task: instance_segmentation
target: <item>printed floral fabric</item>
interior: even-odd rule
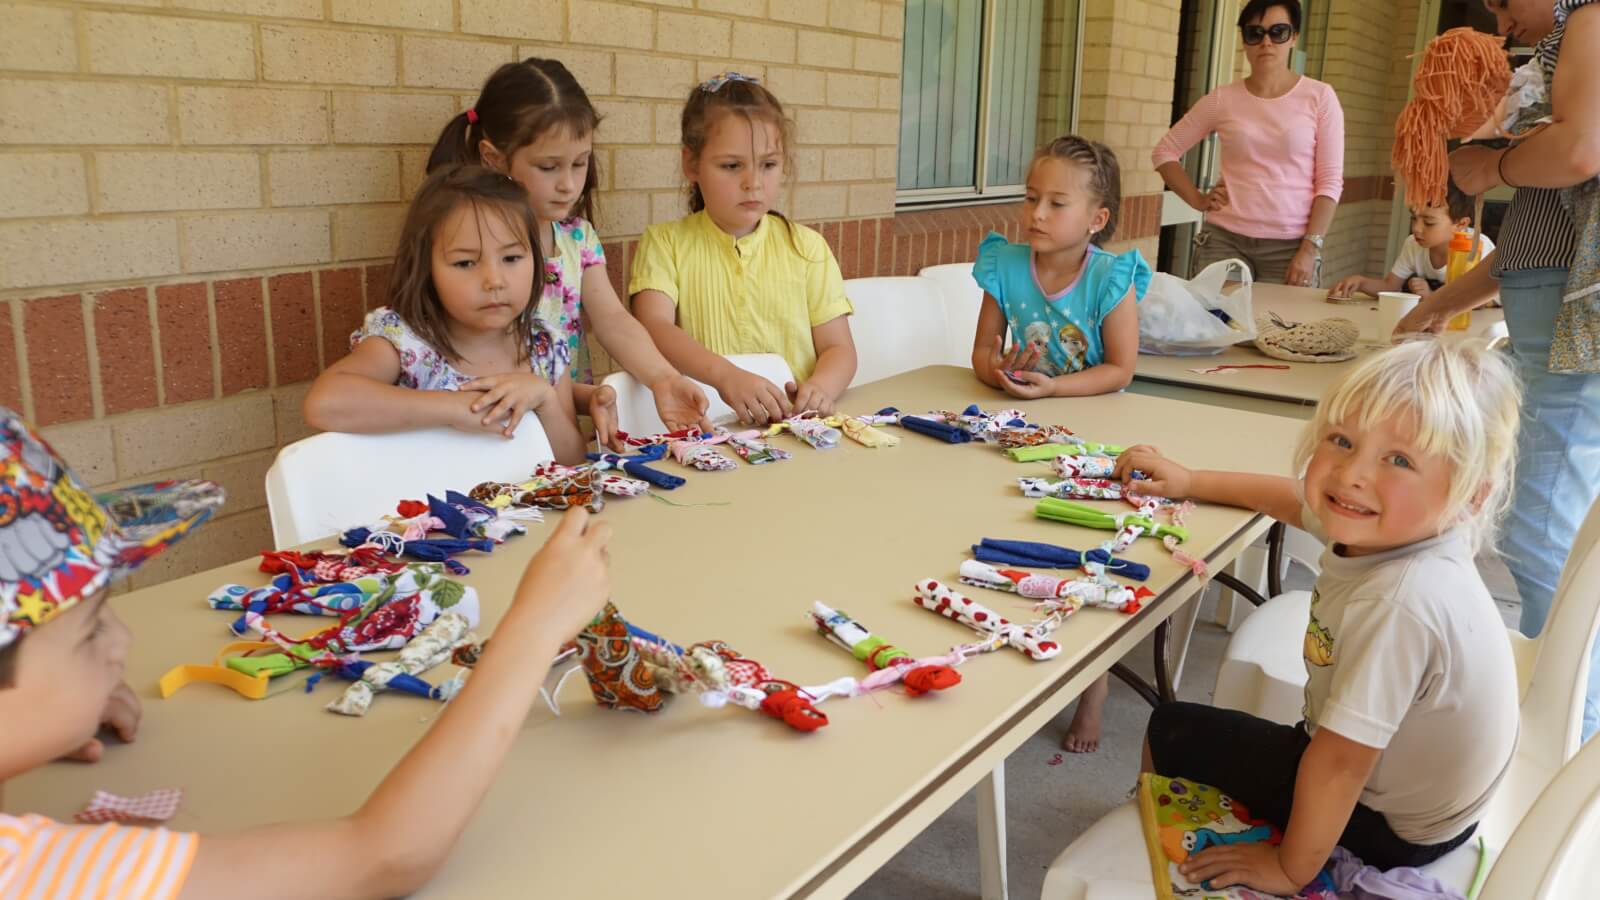
[[[544,283],[535,314],[539,327],[550,335],[553,343],[565,345],[564,362],[575,382],[592,383],[591,365],[581,318],[581,295],[583,274],[588,268],[606,263],[603,249],[593,225],[582,217],[573,217],[556,224],[554,228],[554,242],[557,252],[545,261]],[[541,371],[555,383],[561,370],[556,356],[552,356]]]
[[[401,370],[397,382],[400,386],[422,390],[456,390],[476,377],[460,371],[451,365],[445,356],[414,331],[390,307],[379,307],[368,313],[361,328],[352,333],[350,340],[351,349],[367,338],[380,338],[389,342],[400,356]],[[530,370],[540,374],[559,373],[570,363],[566,342],[554,341],[547,332],[536,331],[529,353]]]

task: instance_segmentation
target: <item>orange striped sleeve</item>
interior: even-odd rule
[[[144,828],[108,824],[93,826],[63,824],[38,816],[0,816],[0,900],[66,900],[70,898],[129,898],[133,900],[168,900],[178,897],[199,844],[197,835],[157,828]]]

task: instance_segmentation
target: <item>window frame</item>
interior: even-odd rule
[[[1024,196],[1025,184],[993,185],[988,184],[988,152],[989,124],[995,55],[992,50],[997,2],[983,0],[980,49],[977,121],[974,165],[975,173],[973,186],[922,188],[896,188],[895,205],[896,212],[966,206],[976,206],[1012,202]],[[1076,6],[1071,14],[1075,19],[1071,73],[1071,90],[1068,100],[1069,132],[1076,133],[1078,129],[1087,0],[1069,0]],[[902,149],[897,143],[897,155]],[[902,105],[900,116],[906,112]]]

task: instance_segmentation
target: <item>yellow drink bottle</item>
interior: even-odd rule
[[[1446,278],[1447,283],[1452,282],[1465,275],[1477,264],[1478,258],[1475,252],[1473,235],[1470,231],[1459,230],[1454,233],[1449,245]],[[1447,329],[1453,331],[1464,331],[1470,328],[1472,319],[1471,310],[1466,310],[1452,317],[1447,324]]]

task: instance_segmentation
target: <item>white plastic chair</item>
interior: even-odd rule
[[[926,267],[916,276],[934,281],[943,299],[946,336],[945,364],[967,367],[971,364],[972,349],[983,293],[972,277],[973,263],[954,263]]]
[[[1536,640],[1511,632],[1521,691],[1519,740],[1507,773],[1489,803],[1474,838],[1423,869],[1465,894],[1476,870],[1480,836],[1492,856],[1514,832],[1531,820],[1530,807],[1579,749],[1590,652],[1600,627],[1600,502],[1591,509],[1567,559],[1545,629]],[[1086,900],[1090,897],[1150,896],[1153,884],[1136,806],[1130,802],[1118,807],[1079,836],[1048,867],[1040,900]],[[1283,636],[1297,648],[1303,643],[1304,619],[1295,634]],[[1486,897],[1526,897],[1514,891]],[[1544,829],[1549,823],[1530,823],[1531,828]],[[1593,840],[1573,846],[1593,848]],[[1576,895],[1551,893],[1549,897]]]
[[[618,394],[618,417],[620,430],[636,435],[658,434],[667,430],[657,412],[653,393],[626,372],[617,372],[605,377],[601,383],[612,387]],[[786,361],[777,354],[742,354],[727,356],[728,361],[742,369],[762,376],[782,389],[787,383],[793,381],[793,375]],[[708,418],[716,425],[736,421],[738,417],[722,399],[715,389],[697,381],[709,400]]]
[[[470,434],[445,427],[384,434],[321,433],[283,447],[266,476],[266,490],[275,545],[281,549],[325,538],[352,527],[367,525],[390,513],[400,499],[422,499],[427,493],[442,497],[446,489],[464,493],[483,480],[524,480],[538,463],[552,459],[553,451],[536,415],[526,415],[511,441],[494,434]]]
[[[1250,608],[1225,649],[1218,670],[1212,702],[1215,706],[1242,710],[1286,725],[1299,722],[1306,676],[1303,655],[1303,636],[1309,620],[1311,592],[1297,589],[1271,597],[1262,607]],[[1320,573],[1320,544],[1303,530],[1285,527],[1284,558],[1306,567],[1315,575]],[[1249,605],[1234,598],[1235,609]],[[1286,640],[1290,635],[1302,636]]]
[[[876,381],[926,366],[946,363],[949,346],[942,293],[933,281],[918,277],[874,277],[848,280],[844,286],[855,309],[850,324],[858,359],[857,369],[851,387]]]
[[[1491,348],[1498,349],[1509,342],[1509,329],[1506,321],[1502,320],[1493,323],[1484,330],[1483,336],[1488,342]]]
[[[1556,775],[1524,817],[1499,856],[1478,900],[1561,900],[1592,895],[1600,872],[1600,855],[1593,851],[1600,843],[1600,741],[1591,741]]]

